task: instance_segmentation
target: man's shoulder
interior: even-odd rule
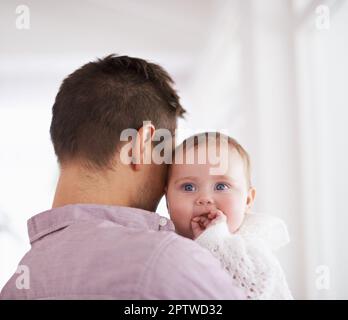
[[[139,246],[145,249],[147,248],[151,251],[156,251],[160,254],[163,260],[163,256],[168,256],[172,260],[178,259],[184,257],[187,259],[188,256],[195,257],[204,257],[208,259],[213,258],[213,257],[209,251],[199,245],[194,241],[190,239],[183,237],[172,231],[154,231],[150,230],[152,231],[143,232],[133,235],[130,240],[133,246]]]
[[[235,299],[243,297],[238,290],[234,287],[232,279],[223,269],[218,260],[206,249],[200,246],[190,239],[184,238],[176,234],[170,234],[166,232],[157,236],[163,240],[156,247],[149,256],[139,278],[138,287],[141,287],[140,298],[185,299]]]
[[[128,228],[123,231],[115,232],[116,231],[107,228],[101,236],[105,240],[100,242],[99,236],[94,240],[100,243],[104,242],[104,248],[103,252],[109,251],[109,256],[119,257],[125,255],[127,256],[127,260],[132,262],[136,265],[151,265],[151,271],[163,273],[165,269],[169,272],[177,269],[178,265],[191,269],[207,270],[213,268],[219,268],[221,263],[206,249],[202,247],[193,240],[183,237],[172,231],[136,230],[138,229],[131,230]]]
[[[219,264],[218,260],[214,258],[212,254],[206,249],[202,247],[194,241],[190,239],[181,236],[175,233],[171,233],[166,239],[161,247],[159,247],[161,260],[158,266],[160,267],[165,263],[169,264],[173,264],[177,265],[177,263],[188,266],[197,267],[199,264],[202,268],[213,265],[215,266]]]

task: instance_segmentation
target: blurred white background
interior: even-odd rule
[[[180,134],[185,137],[194,131],[211,130],[223,130],[239,140],[251,154],[253,166],[253,180],[258,192],[254,210],[282,217],[288,225],[292,242],[278,254],[294,295],[298,299],[348,299],[348,252],[347,243],[348,211],[346,206],[348,167],[347,121],[348,27],[348,1],[342,0],[167,0],[126,0],[24,1],[2,0],[0,4],[0,289],[15,270],[19,260],[29,248],[25,221],[35,214],[51,208],[58,170],[49,135],[52,105],[59,86],[64,77],[86,62],[114,53],[136,56],[157,62],[167,69],[174,79],[184,106],[189,112],[187,120],[180,123]],[[159,214],[168,215],[163,200],[158,209]]]

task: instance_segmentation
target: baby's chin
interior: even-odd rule
[[[188,229],[190,230],[186,230],[185,232],[177,232],[180,236],[191,239],[192,239],[193,241],[194,237],[192,229]]]
[[[235,222],[227,222],[228,228],[231,233],[236,233],[240,228],[242,224],[244,219],[241,222],[236,224]]]

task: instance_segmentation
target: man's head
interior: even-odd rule
[[[147,190],[147,195],[142,194],[142,203],[134,204],[144,208],[153,207],[153,203],[158,201],[163,191],[163,178],[167,169],[165,164],[159,165],[130,165],[126,166],[119,161],[119,151],[124,144],[120,140],[120,136],[123,130],[131,128],[138,130],[141,138],[146,134],[153,138],[155,129],[162,128],[168,129],[174,134],[178,118],[186,112],[180,105],[179,98],[172,86],[173,81],[166,71],[158,65],[139,59],[126,56],[110,55],[103,59],[88,63],[68,76],[63,82],[56,97],[52,112],[53,116],[50,130],[51,138],[58,161],[62,169],[67,168],[73,164],[98,173],[118,170],[131,175],[133,185],[140,190]],[[148,128],[143,128],[143,121],[151,121],[152,126]],[[149,177],[151,177],[152,189],[146,186]],[[122,177],[122,173],[118,172],[115,177]]]

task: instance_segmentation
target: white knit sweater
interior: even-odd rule
[[[195,239],[197,243],[211,251],[214,256],[219,259],[222,265],[233,278],[236,285],[244,290],[248,299],[293,299],[289,289],[282,269],[276,257],[272,252],[289,242],[287,229],[283,221],[277,218],[267,215],[250,213],[246,215],[242,225],[236,233],[230,233],[226,222],[221,220],[214,225],[208,227],[199,237]]]

